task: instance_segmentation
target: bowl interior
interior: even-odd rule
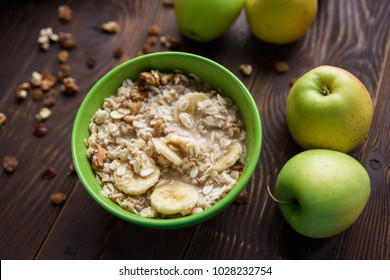
[[[105,209],[115,215],[125,220],[139,225],[156,228],[176,228],[188,226],[201,222],[215,215],[229,205],[242,190],[250,178],[256,166],[260,152],[262,138],[260,117],[256,105],[249,92],[239,79],[222,66],[208,59],[192,54],[176,52],[162,52],[142,56],[128,61],[116,67],[100,79],[90,91],[83,101],[75,118],[72,134],[72,156],[77,173],[82,183],[90,195]],[[101,194],[101,187],[98,183],[90,163],[86,156],[86,147],[83,141],[89,137],[88,127],[93,114],[103,105],[103,99],[115,93],[125,79],[135,80],[140,71],[155,69],[162,71],[167,71],[179,69],[185,72],[194,74],[215,88],[221,90],[234,101],[238,108],[247,130],[247,138],[246,142],[247,156],[243,172],[236,187],[231,190],[226,196],[209,209],[194,215],[171,219],[153,219],[141,217],[125,210]]]

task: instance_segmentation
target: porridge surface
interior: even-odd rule
[[[137,81],[125,80],[115,94],[105,99],[102,108],[97,111],[91,120],[89,128],[91,133],[90,137],[86,139],[87,153],[102,189],[103,194],[125,209],[141,216],[153,218],[168,218],[198,213],[208,208],[219,200],[235,186],[242,171],[246,154],[245,147],[245,139],[246,133],[236,107],[231,100],[218,91],[210,87],[195,76],[177,71],[166,73],[153,70],[149,72],[140,72]]]

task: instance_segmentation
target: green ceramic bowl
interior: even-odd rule
[[[187,53],[177,52],[162,52],[142,56],[132,59],[116,67],[101,78],[93,87],[82,102],[75,119],[72,134],[72,155],[76,171],[82,183],[87,191],[98,204],[111,213],[124,220],[141,226],[164,229],[186,227],[202,222],[214,216],[234,201],[247,184],[253,173],[257,164],[261,148],[262,136],[260,116],[256,104],[248,90],[237,77],[224,67],[213,61],[203,57]],[[93,115],[103,105],[103,99],[115,93],[125,79],[135,80],[140,71],[155,69],[166,71],[179,69],[187,73],[192,73],[215,88],[221,89],[226,95],[230,97],[237,106],[244,122],[247,132],[246,146],[247,156],[242,174],[236,186],[223,198],[210,208],[193,215],[171,219],[156,219],[140,217],[123,209],[109,199],[103,196],[101,192],[101,187],[98,183],[90,163],[86,156],[86,147],[83,141],[89,137],[88,126]]]

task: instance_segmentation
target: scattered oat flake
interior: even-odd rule
[[[239,65],[239,68],[240,72],[246,76],[250,76],[252,74],[253,70],[253,68],[251,64],[243,64]]]
[[[44,28],[40,30],[38,40],[37,40],[39,45],[41,48],[41,49],[45,50],[45,51],[49,49],[51,42],[55,42],[59,40],[59,36],[52,31],[54,30],[50,27],[46,28]]]
[[[101,24],[101,29],[106,32],[111,33],[116,33],[120,31],[120,26],[118,22],[114,21],[108,21]]]
[[[3,159],[3,168],[6,173],[10,174],[14,173],[18,165],[18,160],[13,156],[5,156]]]
[[[45,107],[44,107],[39,110],[39,111],[36,115],[36,117],[35,115],[36,120],[40,121],[44,121],[48,119],[52,114],[52,111],[49,109]]]
[[[73,163],[70,163],[68,169],[69,173],[67,174],[76,174],[76,170],[75,167]]]
[[[24,89],[23,89],[20,87],[18,87],[16,91],[16,95],[15,96],[17,101],[22,101],[26,99],[28,95],[28,91]]]
[[[281,74],[286,73],[289,71],[289,66],[287,62],[283,61],[278,61],[274,63],[274,68],[276,72]]]
[[[180,39],[179,38],[172,35],[165,35],[160,37],[160,40],[163,46],[168,49],[177,49],[180,47],[181,43]]]

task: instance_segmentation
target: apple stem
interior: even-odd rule
[[[331,94],[329,87],[324,83],[322,83],[322,89],[321,93],[325,96],[329,95],[330,94]]]
[[[282,201],[276,198],[272,193],[270,189],[269,185],[267,185],[266,188],[268,194],[274,202],[275,202],[282,205],[287,205],[296,204],[296,201],[287,201],[289,202]]]

